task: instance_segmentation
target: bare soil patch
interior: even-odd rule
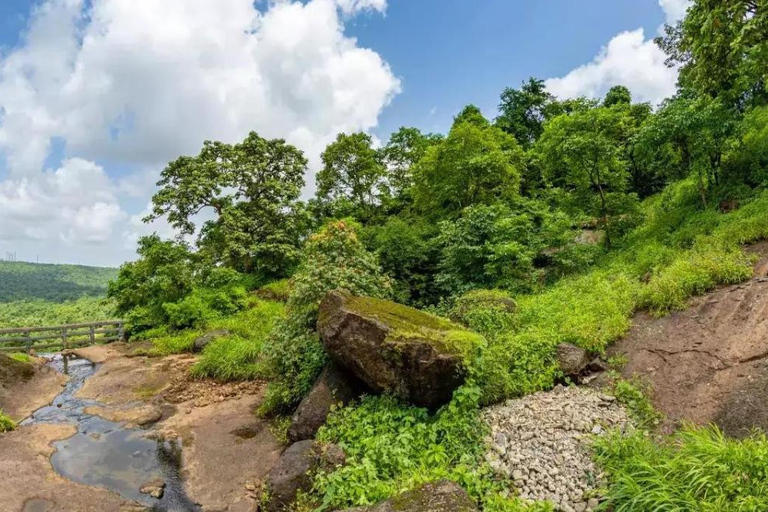
[[[755,426],[768,432],[768,349],[768,243],[761,243],[747,249],[760,257],[755,269],[756,277],[750,281],[736,286],[730,286],[691,300],[688,309],[662,318],[655,318],[646,314],[638,314],[628,335],[609,350],[609,355],[626,355],[629,361],[622,372],[625,377],[639,376],[653,387],[653,403],[668,417],[664,428],[669,431],[685,419],[699,424],[716,423],[729,435],[742,438]]]
[[[26,418],[36,410],[50,403],[62,391],[62,387],[67,381],[67,377],[46,366],[41,361],[30,364],[17,362],[4,356],[0,360],[0,408],[7,415],[18,422]]]
[[[2,480],[0,487],[0,509],[10,511],[26,511],[30,510],[94,512],[115,512],[143,510],[143,508],[125,500],[118,495],[103,489],[86,486],[69,481],[55,473],[49,461],[54,450],[51,445],[55,441],[68,438],[75,433],[75,427],[63,425],[37,425],[19,428],[15,431],[0,435],[0,473]]]

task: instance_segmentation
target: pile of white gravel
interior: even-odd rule
[[[485,410],[484,417],[491,427],[490,446],[486,459],[496,472],[510,479],[510,486],[518,491],[521,498],[529,500],[549,500],[559,510],[567,512],[581,512],[593,510],[599,505],[594,490],[602,484],[603,476],[590,457],[590,443],[594,435],[601,435],[614,428],[625,429],[630,428],[630,421],[627,413],[614,397],[590,389],[558,386],[553,391],[539,393],[512,400]]]

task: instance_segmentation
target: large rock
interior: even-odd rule
[[[269,498],[265,506],[266,512],[279,512],[287,510],[296,499],[299,492],[309,492],[312,486],[311,473],[319,469],[330,472],[345,463],[345,455],[342,449],[336,445],[322,445],[311,440],[305,440],[293,444],[286,450],[267,476],[267,490]]]
[[[209,345],[213,341],[219,338],[225,337],[230,335],[229,331],[225,329],[219,329],[217,330],[211,331],[195,339],[193,343],[193,352],[198,353],[203,351],[205,347]]]
[[[587,351],[574,345],[567,343],[562,343],[557,346],[556,358],[559,366],[565,376],[577,381],[586,371],[592,359]]]
[[[321,426],[325,424],[326,420],[334,405],[346,405],[359,396],[363,386],[354,378],[348,378],[331,363],[322,373],[307,396],[303,399],[295,413],[288,431],[288,437],[291,442],[296,442],[313,438]]]
[[[335,291],[329,293],[320,304],[318,330],[331,359],[342,368],[352,373],[377,393],[390,392],[418,406],[435,408],[449,401],[454,390],[463,383],[465,376],[464,358],[484,342],[483,338],[448,320],[388,301],[364,297],[356,297],[347,292]]]
[[[478,512],[479,508],[464,490],[456,484],[447,480],[443,480],[426,484],[419,488],[404,493],[372,507],[348,509],[347,512]]]

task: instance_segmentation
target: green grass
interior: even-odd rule
[[[7,416],[3,414],[2,409],[0,409],[0,433],[10,431],[16,429],[16,423],[12,419]]]
[[[727,438],[715,427],[699,428],[688,425],[670,438],[658,443],[641,432],[626,436],[616,433],[611,436],[597,440],[595,444],[596,460],[608,471],[610,483],[603,509],[618,512],[651,511],[688,512],[763,512],[768,510],[768,440],[763,433],[755,433],[752,437],[740,441]]]
[[[15,360],[20,362],[27,363],[31,363],[33,362],[33,358],[29,355],[25,353],[12,353],[8,356]]]

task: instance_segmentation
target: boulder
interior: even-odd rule
[[[321,426],[325,424],[326,420],[334,405],[346,405],[359,396],[363,386],[353,378],[349,380],[338,368],[331,364],[323,371],[310,392],[302,401],[294,414],[287,434],[289,439],[292,443],[313,438]]]
[[[296,499],[299,492],[307,492],[311,490],[312,484],[310,473],[319,468],[330,471],[345,463],[345,455],[342,449],[336,445],[322,445],[311,440],[305,440],[293,444],[285,451],[267,476],[266,483],[269,498],[265,506],[266,512],[280,512],[288,509]]]
[[[562,343],[557,346],[556,358],[559,366],[565,376],[577,381],[585,372],[591,363],[592,359],[587,351],[574,345],[567,343]]]
[[[416,489],[407,492],[371,507],[363,507],[348,509],[343,512],[472,512],[478,512],[479,508],[469,496],[466,491],[456,484],[447,480],[426,484]]]
[[[211,331],[195,339],[193,343],[193,352],[198,353],[203,351],[205,347],[215,340],[219,338],[229,336],[230,332],[225,329],[220,329],[218,330]]]
[[[454,390],[464,382],[465,370],[463,362],[468,355],[485,342],[483,338],[448,320],[389,301],[365,297],[356,297],[345,291],[332,291],[321,302],[317,325],[320,336],[331,359],[341,368],[351,373],[366,384],[375,393],[389,392],[415,405],[433,409],[448,402]]]

